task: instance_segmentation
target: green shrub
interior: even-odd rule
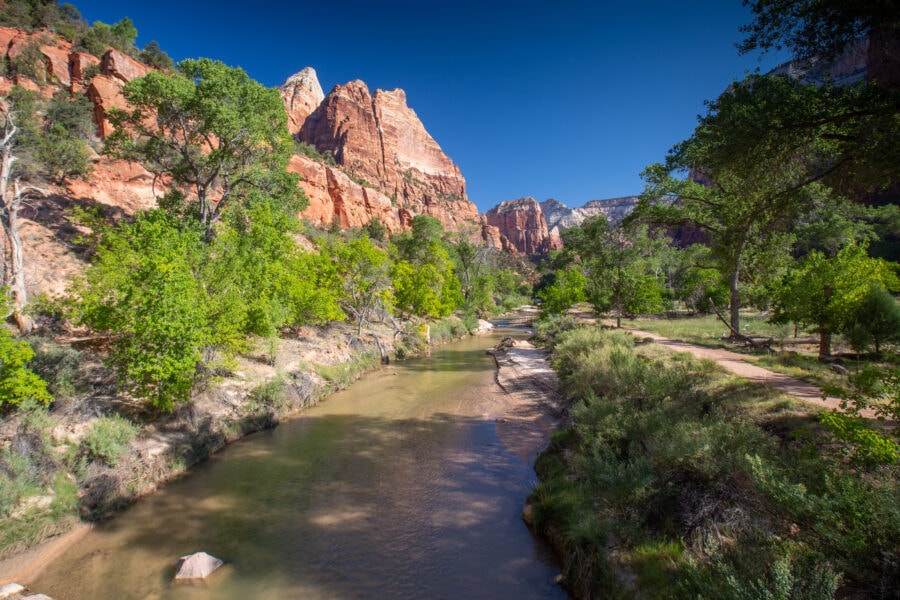
[[[80,366],[84,359],[79,351],[69,346],[61,345],[51,338],[37,337],[30,340],[35,354],[30,364],[32,370],[47,382],[49,391],[56,399],[70,398],[80,391],[85,390],[86,384],[79,372]]]
[[[900,536],[897,467],[878,467],[861,475],[833,453],[831,440],[814,427],[814,420],[778,421],[778,414],[737,405],[746,401],[747,385],[738,385],[708,364],[684,355],[634,345],[626,334],[583,326],[555,333],[554,361],[567,396],[572,402],[570,428],[557,433],[535,467],[542,480],[533,493],[536,526],[561,541],[567,585],[580,597],[631,595],[673,598],[832,598],[844,576],[863,595],[896,586],[897,568],[894,556]],[[637,588],[621,586],[634,573]],[[788,428],[777,437],[766,432],[773,429]]]
[[[127,445],[137,437],[138,429],[135,425],[120,415],[113,415],[112,417],[104,416],[97,420],[88,431],[81,443],[83,449],[91,458],[103,461],[111,467],[115,467],[127,449]]]
[[[27,342],[23,341],[15,341],[12,336],[6,329],[0,328],[0,410],[11,406],[15,406],[29,400],[47,404],[52,400],[52,396],[48,390],[46,382],[27,367],[35,354]]]

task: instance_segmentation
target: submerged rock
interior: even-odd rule
[[[175,580],[180,580],[201,579],[205,578],[224,564],[222,560],[215,557],[205,552],[198,552],[180,558],[176,566]]]

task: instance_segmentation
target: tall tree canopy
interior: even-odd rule
[[[174,74],[152,72],[125,85],[124,94],[132,110],[111,111],[110,119],[116,130],[107,140],[107,150],[115,155],[142,161],[151,173],[167,176],[172,186],[168,193],[168,208],[181,208],[180,203],[184,198],[209,235],[225,208],[234,203],[241,203],[251,194],[257,192],[294,204],[294,210],[303,208],[296,177],[285,170],[292,151],[292,141],[286,125],[286,115],[279,93],[252,80],[244,71],[210,59],[203,58],[180,61]]]

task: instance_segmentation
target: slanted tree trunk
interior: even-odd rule
[[[24,198],[31,194],[45,195],[44,191],[33,186],[20,186],[18,179],[12,180],[12,167],[16,158],[13,154],[14,138],[17,130],[9,106],[0,106],[0,117],[3,121],[3,136],[0,140],[0,216],[6,243],[6,251],[4,272],[12,301],[12,313],[20,332],[27,333],[31,331],[34,322],[24,313],[28,298],[25,277],[24,255],[19,228],[18,217]]]

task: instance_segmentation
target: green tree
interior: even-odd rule
[[[817,128],[783,129],[778,124],[779,119],[792,119],[829,100],[828,94],[785,77],[753,77],[734,85],[717,100],[707,104],[709,108],[691,138],[677,145],[670,151],[666,164],[651,165],[643,174],[647,184],[637,213],[658,224],[695,227],[704,233],[729,288],[730,308],[729,324],[733,337],[741,338],[739,309],[742,303],[741,287],[751,283],[764,288],[765,279],[778,275],[788,263],[795,225],[816,206],[831,201],[834,192],[821,181],[840,172],[852,161],[830,140],[843,135],[846,124],[823,124]],[[683,179],[677,175],[688,171],[691,176]]]
[[[110,228],[103,232],[94,262],[73,286],[74,295],[80,300],[73,315],[75,322],[109,334],[112,344],[109,360],[124,387],[137,396],[148,399],[160,410],[169,410],[177,403],[188,399],[203,365],[203,351],[214,341],[210,325],[210,311],[214,306],[204,289],[195,267],[196,257],[205,251],[199,230],[180,228],[177,222],[159,209],[136,215],[135,221]]]
[[[152,72],[125,85],[123,94],[133,109],[129,111],[110,111],[110,120],[116,130],[107,140],[107,151],[117,156],[139,160],[153,173],[166,176],[172,182],[169,192],[185,190],[188,203],[197,203],[193,211],[210,238],[225,208],[231,205],[245,202],[249,195],[262,191],[271,198],[280,200],[291,210],[300,211],[305,205],[305,199],[300,195],[296,176],[285,171],[291,152],[292,142],[287,126],[283,104],[276,90],[266,88],[249,78],[243,70],[226,66],[220,62],[202,58],[180,61],[174,74]]]
[[[27,367],[34,356],[34,352],[26,341],[15,341],[6,329],[0,327],[0,410],[8,407],[17,405],[27,400],[31,400],[47,404],[53,399],[47,388],[47,383]]]
[[[379,314],[389,313],[392,299],[391,278],[392,263],[388,254],[373,244],[367,235],[361,235],[346,242],[335,241],[326,248],[336,265],[343,291],[340,303],[346,312],[355,319],[357,326],[357,336],[361,335],[363,327]]]
[[[557,314],[562,313],[575,304],[586,301],[588,297],[586,290],[589,280],[576,268],[558,269],[554,275],[554,281],[537,292],[537,297],[543,301],[542,312],[549,314]]]
[[[895,298],[878,282],[870,287],[866,295],[853,311],[844,330],[845,335],[853,348],[858,351],[863,351],[873,346],[876,353],[880,354],[883,344],[900,340],[900,309]]]
[[[773,321],[778,322],[792,321],[811,328],[820,334],[819,357],[822,361],[830,356],[832,335],[848,328],[853,316],[865,299],[873,285],[882,285],[888,289],[898,289],[900,282],[893,267],[884,260],[868,257],[865,246],[853,244],[843,248],[834,258],[828,258],[819,251],[813,251],[782,280],[775,293]]]
[[[161,49],[159,45],[155,40],[151,40],[141,51],[138,58],[143,63],[163,71],[172,71],[175,65],[173,61],[166,52]]]
[[[804,62],[833,59],[849,45],[870,32],[881,32],[879,43],[887,45],[891,39],[897,40],[900,33],[900,8],[896,3],[882,0],[856,0],[849,2],[842,0],[744,0],[744,4],[750,7],[754,15],[754,20],[740,29],[748,35],[739,46],[741,52],[788,48],[793,52],[796,58]]]
[[[137,55],[134,45],[138,32],[131,18],[126,17],[112,25],[97,21],[82,35],[81,44],[88,52],[98,57],[102,56],[110,46],[132,56]]]
[[[568,229],[563,233],[564,245],[570,252],[575,254],[587,279],[587,298],[599,313],[614,308],[618,327],[624,314],[660,311],[663,307],[662,296],[663,288],[652,270],[652,244],[645,226],[635,226],[626,231],[621,228],[611,228],[604,215],[597,215],[586,220],[578,227]]]
[[[418,214],[412,221],[411,229],[392,237],[393,251],[396,257],[392,271],[395,306],[401,313],[423,316],[439,317],[448,315],[463,303],[461,288],[450,253],[442,240],[444,229],[436,218]]]

